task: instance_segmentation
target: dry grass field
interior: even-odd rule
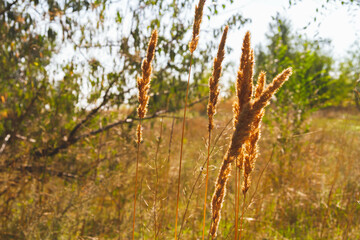
[[[270,130],[263,126],[263,135],[260,141],[260,154],[254,174],[254,184],[249,191],[252,198],[247,201],[248,208],[244,217],[244,239],[359,239],[360,184],[358,180],[360,176],[359,155],[359,131],[360,115],[356,110],[328,109],[314,113],[309,121],[309,130],[303,134],[292,136],[285,140],[277,138],[276,127]],[[160,121],[149,123],[144,135],[153,141],[144,144],[143,161],[142,210],[139,216],[142,220],[138,225],[138,229],[143,229],[142,234],[145,239],[151,238],[153,234],[154,214],[158,215],[159,239],[171,239],[174,221],[176,189],[174,186],[176,181],[177,160],[179,152],[178,142],[180,137],[181,123],[176,120],[173,128],[172,143],[170,150],[169,145],[172,127],[172,119],[164,119],[162,135],[158,157],[160,164],[159,196],[160,202],[157,208],[153,208],[154,165],[155,149],[159,135]],[[201,107],[196,105],[198,111],[191,113],[187,123],[185,139],[182,191],[180,205],[180,218],[183,225],[182,239],[199,239],[201,235],[202,206],[205,176],[202,167],[206,158],[206,134],[205,117],[200,115]],[[214,146],[209,171],[209,188],[212,193],[217,174],[227,147],[232,126],[228,124],[232,116],[230,103],[222,103],[219,108],[218,118],[214,135],[218,140]],[[234,207],[235,179],[231,175],[228,193],[224,203],[223,218],[219,230],[219,239],[233,239],[234,229]],[[128,207],[124,206],[124,239],[129,235],[125,218],[130,218],[131,194],[129,194]],[[132,184],[130,178],[124,185]],[[129,168],[128,175],[134,170]]]
[[[85,117],[81,120],[74,118],[74,126],[69,126],[59,134],[60,140],[55,138],[52,131],[36,130],[45,144],[43,148],[35,147],[36,140],[17,134],[16,128],[6,134],[0,151],[0,239],[230,239],[240,240],[245,239],[360,239],[360,111],[350,104],[326,108],[319,103],[332,95],[316,95],[320,91],[326,92],[331,85],[320,81],[322,70],[315,74],[314,79],[319,81],[315,95],[298,94],[302,86],[292,84],[277,100],[276,93],[283,85],[291,82],[292,66],[286,66],[272,79],[266,80],[266,72],[261,72],[255,77],[255,55],[250,43],[250,32],[246,33],[243,42],[239,70],[234,77],[235,87],[231,97],[219,99],[219,83],[222,73],[222,61],[225,55],[225,44],[229,28],[225,25],[209,81],[209,103],[199,100],[195,105],[188,99],[192,62],[199,40],[200,28],[205,0],[200,0],[195,9],[192,37],[189,43],[190,61],[184,109],[148,114],[148,103],[151,107],[151,80],[159,30],[153,29],[137,80],[139,105],[99,111],[107,103],[113,81],[102,97],[102,103],[90,111],[82,111]],[[306,78],[308,74],[300,69],[294,69],[294,74]],[[55,120],[56,115],[46,118],[45,122]],[[23,116],[19,114],[15,118],[21,124]],[[281,108],[286,108],[283,112],[275,114]],[[288,108],[286,101],[295,106]],[[304,84],[314,84],[312,80]],[[80,128],[84,132],[78,136]],[[2,96],[4,105],[7,100]]]
[[[244,216],[243,239],[360,239],[360,211],[360,166],[359,162],[360,150],[360,114],[356,109],[330,108],[313,113],[307,122],[308,130],[302,134],[290,136],[286,139],[279,139],[277,127],[263,124],[260,142],[260,154],[253,175],[253,181],[246,203],[247,207]],[[21,184],[25,190],[19,197],[15,190],[9,193],[16,199],[8,208],[2,206],[2,239],[130,239],[132,230],[134,173],[136,162],[135,128],[121,126],[98,136],[87,140],[87,147],[70,149],[70,155],[76,156],[76,159],[62,159],[67,162],[76,161],[84,170],[74,168],[74,172],[83,172],[82,177],[70,176],[66,179],[45,175],[43,180],[39,179],[29,178]],[[176,204],[176,185],[182,123],[178,113],[159,119],[143,121],[144,136],[139,167],[140,174],[135,239],[154,239],[154,216],[157,220],[156,230],[158,239],[173,239]],[[206,144],[207,128],[206,103],[200,103],[189,109],[184,141],[184,157],[179,207],[179,229],[182,239],[200,239],[202,232],[203,204],[205,175],[204,169],[207,153]],[[224,100],[219,105],[215,121],[213,146],[209,168],[209,193],[213,192],[216,178],[232,132],[232,100]],[[227,194],[223,205],[222,218],[219,227],[217,239],[232,239],[234,235],[235,203],[235,181],[233,173],[230,177]],[[209,229],[211,195],[208,193],[208,200],[206,229]],[[154,208],[154,188],[156,181],[156,169],[158,173],[157,204]],[[61,171],[60,167],[52,166],[53,171]],[[85,172],[90,167],[97,171]],[[157,156],[157,169],[154,162]]]

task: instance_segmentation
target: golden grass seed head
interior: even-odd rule
[[[254,63],[254,53],[251,47],[251,41],[250,32],[248,31],[245,35],[243,42],[242,53],[240,60],[240,66],[237,74],[236,87],[237,103],[233,105],[234,119],[234,127],[238,121],[239,115],[242,110],[246,104],[250,102],[252,96]]]
[[[209,131],[213,129],[214,125],[213,120],[213,116],[215,115],[216,111],[216,107],[218,100],[219,92],[220,94],[219,87],[219,82],[222,70],[222,66],[221,65],[224,58],[225,52],[224,47],[225,49],[225,44],[227,36],[228,28],[228,26],[226,26],[223,33],[219,46],[217,54],[217,57],[214,58],[213,70],[212,75],[209,79],[209,100],[207,108],[207,111],[209,119],[209,125],[208,127]]]
[[[237,168],[239,168],[241,170],[243,169],[244,157],[245,159],[246,152],[244,147],[243,146],[240,150],[239,156],[238,156],[236,160]]]
[[[226,193],[226,187],[231,171],[231,164],[235,159],[239,160],[237,164],[244,168],[244,182],[242,190],[244,194],[248,191],[251,182],[250,175],[254,167],[258,152],[258,148],[257,143],[260,137],[260,131],[261,121],[264,114],[264,109],[273,95],[289,77],[292,72],[291,67],[285,70],[275,78],[271,84],[264,90],[265,80],[265,72],[260,73],[259,80],[254,95],[254,99],[252,99],[253,95],[252,85],[254,60],[254,53],[250,46],[250,34],[248,31],[244,38],[240,67],[238,72],[236,85],[237,99],[233,105],[234,117],[234,130],[229,147],[225,155],[216,181],[214,194],[213,194],[211,206],[212,210],[212,220],[210,228],[210,233],[214,239],[216,235],[221,215],[221,209]]]
[[[148,45],[147,53],[146,57],[147,63],[151,63],[154,57],[155,50],[156,44],[157,46],[158,34],[157,29],[154,29],[152,32],[151,38]]]
[[[143,139],[142,138],[142,126],[139,124],[138,124],[136,132],[137,140],[136,138],[136,143],[139,144],[140,144]]]
[[[254,51],[250,48],[250,34],[248,31],[244,38],[239,70],[237,75],[236,88],[237,100],[233,103],[234,121],[234,130],[229,147],[224,157],[215,185],[215,190],[213,195],[211,204],[212,216],[212,220],[210,228],[210,233],[213,239],[216,236],[221,216],[221,210],[226,192],[226,187],[231,171],[231,165],[234,160],[237,160],[236,164],[240,167],[244,169],[244,181],[242,191],[245,195],[248,190],[251,182],[250,175],[255,166],[256,159],[258,155],[258,141],[260,137],[260,133],[261,121],[264,114],[264,109],[274,94],[290,76],[292,72],[291,68],[286,69],[282,73],[275,77],[272,83],[264,90],[265,84],[265,72],[260,72],[259,79],[254,94],[253,91]]]
[[[150,83],[152,70],[151,63],[154,57],[158,34],[156,28],[152,33],[151,38],[148,45],[146,58],[143,60],[141,68],[142,68],[142,77],[138,77],[137,80],[137,85],[139,93],[138,96],[139,103],[139,107],[137,108],[137,112],[140,119],[144,118],[147,112],[147,107],[149,99],[148,92],[150,88]]]
[[[258,77],[258,81],[256,87],[255,94],[254,92],[254,97],[257,98],[261,96],[261,95],[264,90],[266,81],[266,73],[263,71],[261,71]]]
[[[196,50],[198,43],[199,40],[200,26],[202,19],[203,14],[203,10],[206,0],[199,0],[199,2],[197,6],[195,8],[195,15],[193,27],[192,38],[190,42],[189,43],[189,48],[191,53],[192,53]]]
[[[230,176],[232,163],[234,160],[229,154],[229,152],[227,152],[224,158],[223,163],[220,169],[219,174],[216,181],[214,194],[213,195],[211,205],[212,215],[212,219],[210,229],[210,233],[213,238],[217,236],[216,235],[218,227],[221,217],[221,210],[222,206],[226,193],[226,186]]]
[[[255,105],[253,107],[256,111],[260,112],[269,102],[271,98],[282,85],[288,80],[292,73],[292,68],[286,68],[282,73],[278,74],[262,93],[261,96],[256,99],[253,105]]]

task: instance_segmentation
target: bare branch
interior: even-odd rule
[[[7,6],[6,8],[0,11],[0,15],[2,15],[9,11],[10,11],[11,7],[17,3],[18,1],[19,0],[14,0],[13,2],[8,5]]]
[[[62,141],[59,145],[59,146],[54,148],[52,147],[40,150],[36,150],[33,155],[36,157],[38,157],[53,156],[57,154],[62,150],[67,149],[68,147],[85,138],[96,135],[100,133],[111,129],[119,125],[130,123],[141,119],[136,118],[132,118],[129,116],[133,116],[134,110],[133,112],[129,114],[126,118],[113,123],[107,125],[98,129],[91,131],[85,134],[81,135],[77,137],[73,136],[73,137],[67,139],[67,141]],[[151,115],[144,118],[143,119],[143,120],[147,120],[160,117],[164,117],[164,115],[163,114],[171,112],[177,111],[178,109],[174,110],[161,110]],[[192,106],[208,99],[208,97],[207,96],[199,99],[189,104],[188,107]],[[92,115],[96,113],[96,112],[92,114]],[[90,114],[89,112],[88,117]]]

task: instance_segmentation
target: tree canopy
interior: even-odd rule
[[[0,31],[2,45],[0,55],[2,59],[0,67],[1,77],[0,95],[3,102],[1,106],[0,143],[5,146],[12,145],[17,148],[21,146],[14,144],[18,139],[17,135],[35,141],[30,152],[36,156],[45,156],[55,154],[86,136],[98,133],[115,125],[123,123],[128,118],[134,118],[133,114],[121,117],[114,114],[98,114],[104,110],[133,106],[136,101],[135,90],[136,76],[139,72],[141,61],[145,53],[147,40],[152,29],[158,28],[159,34],[158,49],[152,86],[152,100],[150,104],[150,112],[155,115],[160,111],[174,111],[182,106],[182,93],[185,86],[184,74],[188,67],[190,58],[187,54],[189,34],[192,22],[192,9],[194,1],[100,1],[15,1],[0,1],[1,26]],[[197,68],[192,85],[191,100],[197,100],[200,96],[198,90],[208,73],[207,64],[212,61],[211,50],[217,45],[211,39],[194,59]],[[210,4],[206,13],[209,18],[225,9],[233,1],[228,1],[221,5]],[[240,26],[248,21],[239,14],[235,14],[227,22],[231,28]],[[222,27],[211,29],[213,37],[218,37]],[[103,122],[102,129],[93,123]]]

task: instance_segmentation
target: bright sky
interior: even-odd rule
[[[303,0],[289,8],[289,0],[234,0],[233,4],[229,4],[224,13],[211,18],[210,23],[205,16],[204,21],[201,28],[203,29],[222,26],[227,19],[236,13],[241,13],[243,17],[252,19],[252,22],[247,24],[238,31],[230,31],[228,35],[227,45],[231,46],[235,50],[231,55],[226,57],[227,60],[237,63],[241,53],[241,43],[246,30],[250,30],[252,37],[252,46],[254,47],[260,42],[265,43],[265,34],[269,29],[269,23],[272,22],[272,17],[278,13],[291,21],[293,26],[293,30],[303,35],[307,35],[310,39],[317,38],[327,38],[332,40],[332,54],[338,60],[346,54],[346,52],[360,35],[360,18],[355,15],[360,16],[360,7],[353,8],[350,15],[348,6],[342,6],[340,0],[334,0],[338,2],[337,4],[332,1],[327,5],[327,10],[320,6],[328,0]],[[77,56],[72,46],[68,46],[63,52],[62,56],[56,59],[54,63]],[[117,9],[125,8],[122,1],[118,1],[110,10],[111,25],[113,22]],[[94,50],[94,56],[97,57],[104,55],[101,51]],[[228,3],[228,0],[219,0],[214,2],[220,6],[223,3]],[[118,34],[115,30],[113,35],[107,35],[108,38],[112,36],[116,42]],[[124,29],[132,24],[124,18]],[[109,63],[107,67],[111,69],[112,61],[104,61]],[[310,23],[312,24],[306,29],[302,29]],[[205,37],[200,43],[208,41]],[[211,0],[207,0],[207,4],[211,4]],[[315,16],[318,22],[313,22]],[[88,22],[88,17],[83,19]],[[319,12],[315,12],[318,7]],[[205,15],[207,10],[205,6]],[[321,23],[320,27],[317,23]],[[200,36],[204,36],[201,32]],[[129,19],[131,14],[128,14]]]
[[[360,36],[360,17],[360,7],[355,7],[349,12],[349,6],[342,6],[340,0],[330,1],[325,10],[320,6],[328,0],[303,0],[289,8],[289,0],[234,0],[234,3],[227,8],[218,16],[211,18],[210,23],[205,16],[201,27],[200,44],[207,41],[206,37],[213,37],[204,35],[205,29],[222,26],[227,19],[235,13],[240,13],[244,18],[249,18],[253,21],[247,24],[238,31],[234,30],[230,31],[228,35],[227,45],[231,46],[235,50],[230,55],[226,56],[225,61],[234,63],[235,69],[228,69],[232,77],[237,68],[241,53],[241,46],[243,37],[246,31],[250,30],[252,37],[252,46],[254,47],[259,43],[266,44],[265,39],[265,34],[269,29],[269,23],[272,22],[272,17],[278,13],[291,21],[293,28],[292,30],[303,35],[307,35],[310,39],[319,38],[327,38],[332,40],[332,54],[335,59],[339,60],[346,55],[351,46]],[[73,50],[72,45],[68,45],[57,57],[52,60],[54,64],[75,58],[80,61],[84,61],[84,56],[78,52]],[[101,49],[96,49],[86,55],[88,58],[95,57],[101,60],[104,65],[110,72],[113,67],[112,57]],[[120,8],[124,8],[123,1],[118,1],[110,10],[111,22],[108,24],[114,24],[113,21],[115,17],[116,10]],[[228,0],[217,0],[216,4],[228,3]],[[131,24],[125,19],[123,23],[125,28]],[[53,74],[60,79],[62,76],[62,72]],[[115,42],[118,34],[115,30],[113,36]],[[302,29],[310,23],[312,24],[306,29]],[[211,0],[207,0],[207,4],[211,4]],[[314,24],[314,17],[318,19]],[[318,7],[319,12],[315,12]],[[87,21],[87,17],[82,20]],[[210,68],[213,63],[209,63]],[[205,6],[205,15],[207,10]],[[317,23],[321,23],[320,27]],[[190,14],[192,15],[193,9]]]
[[[233,5],[227,14],[232,14],[238,11],[245,17],[252,19],[252,23],[248,24],[238,33],[229,34],[228,44],[235,48],[235,53],[240,53],[239,36],[243,37],[247,29],[252,33],[252,44],[254,46],[260,42],[264,42],[266,32],[268,32],[269,24],[272,20],[271,16],[275,16],[278,11],[281,15],[292,21],[293,30],[298,32],[311,38],[327,38],[332,40],[332,53],[336,58],[345,56],[346,52],[360,35],[360,17],[360,7],[353,8],[349,12],[349,7],[341,5],[341,0],[336,3],[329,3],[326,10],[320,6],[326,2],[326,0],[304,0],[288,9],[289,0],[237,0]],[[302,29],[310,23],[312,24],[306,29]],[[318,19],[314,24],[314,17]],[[316,12],[316,8],[319,8],[319,12]],[[321,23],[319,27],[317,23]]]

